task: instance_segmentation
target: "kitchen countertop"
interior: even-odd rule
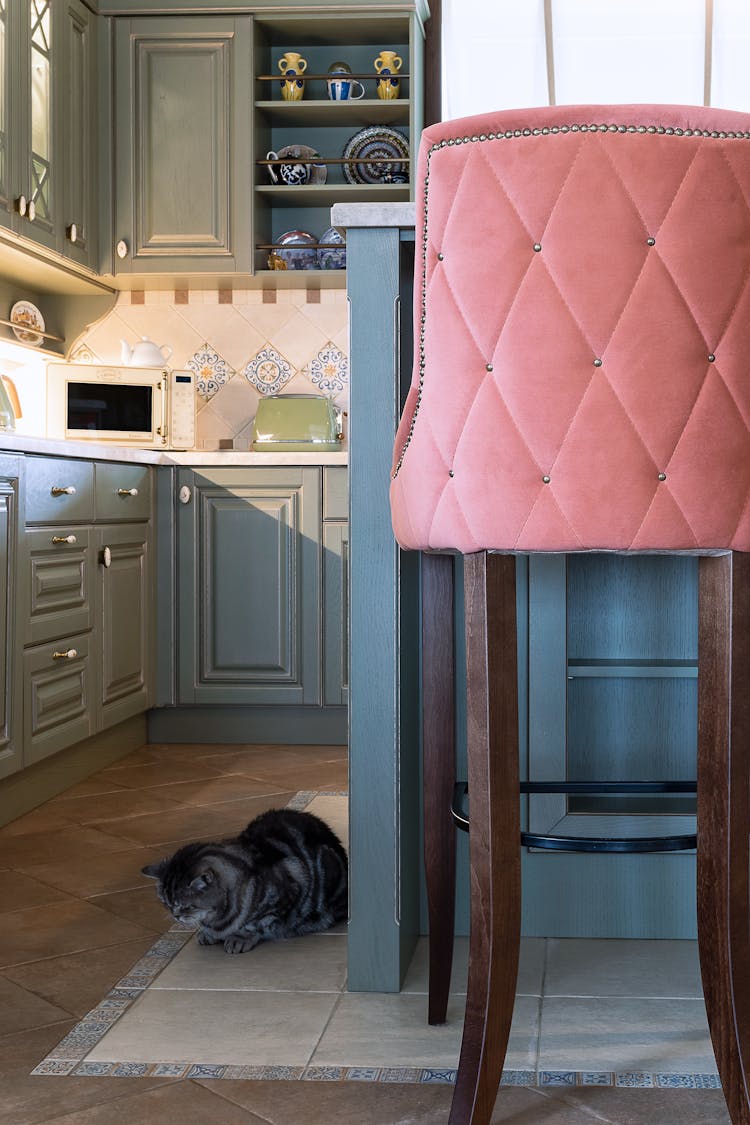
[[[235,450],[208,451],[202,450],[179,451],[132,448],[86,441],[65,441],[4,432],[0,434],[0,452],[41,454],[107,461],[126,462],[163,466],[253,466],[258,467],[292,465],[348,465],[348,452],[346,447],[336,452],[259,452]]]

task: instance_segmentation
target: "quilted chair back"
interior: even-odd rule
[[[395,538],[407,548],[518,551],[750,549],[750,115],[701,107],[635,105],[564,107],[506,111],[434,125],[423,133],[418,165],[418,222],[415,290],[416,342],[413,380],[396,440],[391,496]]]

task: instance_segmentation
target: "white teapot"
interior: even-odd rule
[[[173,349],[167,345],[160,346],[156,344],[147,337],[143,337],[131,348],[125,340],[121,340],[121,361],[123,365],[141,367],[162,367],[167,363],[172,354]]]

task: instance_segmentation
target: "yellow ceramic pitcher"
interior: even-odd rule
[[[400,92],[400,82],[395,76],[401,68],[403,60],[396,52],[389,50],[382,50],[374,61],[374,65],[380,77],[377,83],[377,92],[379,99],[390,100],[399,98]]]
[[[304,80],[300,77],[307,68],[307,61],[297,52],[290,51],[285,53],[278,63],[278,68],[285,77],[281,84],[282,99],[292,101],[301,100],[304,95]]]

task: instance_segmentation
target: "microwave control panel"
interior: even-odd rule
[[[195,374],[190,371],[173,371],[171,375],[170,418],[170,431],[167,436],[169,445],[175,449],[191,450],[195,445]]]

